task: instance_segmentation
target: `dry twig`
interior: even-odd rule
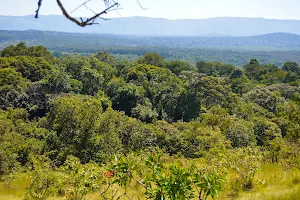
[[[80,8],[84,6],[94,14],[94,16],[85,19],[85,21],[82,17],[78,18],[81,20],[79,20],[73,17],[67,12],[62,3],[61,0],[56,0],[58,5],[62,12],[65,17],[71,21],[82,27],[84,27],[88,25],[99,24],[94,21],[98,18],[105,20],[109,20],[101,16],[108,13],[108,12],[115,11],[119,14],[118,12],[120,4],[114,0],[103,0],[104,3],[106,7],[102,12],[98,13],[95,12],[87,6],[87,2],[88,3],[92,0],[85,0],[85,2],[80,5],[75,9],[71,12],[71,14],[78,10]],[[38,9],[37,7],[35,18],[38,18],[39,16],[39,12],[42,5],[42,1],[44,0],[39,0],[38,3]],[[141,4],[139,0],[136,0],[140,7],[144,10],[145,10],[149,8],[144,8]]]
[[[95,15],[91,17],[84,20],[83,18],[78,18],[81,20],[78,20],[70,15],[66,10],[63,5],[61,1],[62,0],[56,0],[58,5],[62,12],[65,17],[71,21],[82,27],[89,25],[98,24],[94,21],[98,18],[100,18],[105,20],[107,19],[100,17],[105,14],[106,14],[111,11],[116,10],[120,5],[119,3],[114,1],[115,0],[103,0],[106,6],[106,10],[105,8],[102,12],[96,13],[90,9],[88,8],[86,4],[92,0],[87,0],[82,4],[75,9],[75,10],[70,13],[72,13],[79,9],[80,7],[85,6],[86,6],[87,9],[91,10],[94,14]],[[38,8],[36,11],[35,19],[39,17],[39,12],[42,5],[42,0],[39,0],[38,3]]]

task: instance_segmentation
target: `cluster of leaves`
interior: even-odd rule
[[[69,156],[63,165],[59,168],[55,167],[50,161],[46,159],[42,159],[39,157],[35,158],[33,163],[34,169],[30,178],[30,183],[27,189],[27,192],[25,196],[25,199],[43,200],[56,195],[65,197],[69,200],[79,200],[83,199],[89,193],[95,191],[99,189],[103,183],[103,170],[97,165],[92,163],[84,165],[81,164],[79,159],[73,156]]]

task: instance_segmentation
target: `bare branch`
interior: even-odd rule
[[[86,7],[86,3],[90,2],[92,0],[88,0],[86,1],[82,4],[80,5],[75,9],[71,12],[71,14],[78,10],[80,8],[85,5]]]
[[[126,195],[126,193],[125,193],[121,195],[115,200],[118,200],[122,198],[122,197]]]
[[[110,12],[114,11],[118,12],[118,10],[122,10],[124,8],[121,8],[117,7],[119,8],[114,8],[108,11],[107,13]]]
[[[148,7],[149,8],[144,8],[141,4],[139,0],[137,0],[138,3],[141,9],[146,10],[150,8]]]
[[[110,1],[108,0],[104,0],[104,2],[107,8],[108,7],[110,6]],[[115,2],[114,1],[114,3],[115,3]]]
[[[143,183],[139,180],[133,176],[131,177],[139,184],[143,187],[148,191],[150,191],[150,189]]]
[[[117,9],[116,12],[119,16],[121,16],[119,12],[118,11]],[[117,3],[113,0],[111,1],[115,3]]]
[[[38,3],[38,9],[37,7],[35,18],[38,18],[39,14],[39,10],[40,10],[42,4],[42,0],[39,0]]]
[[[84,5],[86,8],[87,9],[91,11],[94,15],[98,14],[95,12],[85,4]],[[104,18],[99,16],[98,18],[99,18],[105,21],[110,20],[109,18]],[[111,11],[114,9],[110,10]]]
[[[101,197],[102,196],[111,188],[112,184],[110,181],[109,183],[105,190],[101,192],[100,193]]]
[[[82,27],[89,25],[97,24],[93,22],[96,20],[94,19],[96,19],[102,15],[105,14],[107,14],[107,12],[116,7],[119,7],[120,5],[119,3],[115,3],[107,7],[106,9],[90,18],[87,18],[84,22],[81,17],[81,22],[69,15],[65,8],[64,7],[60,0],[57,0],[57,3],[61,10],[64,16],[71,21]],[[109,0],[105,0],[107,1]]]
[[[88,3],[93,0],[87,0],[72,11],[71,14],[72,14],[80,8],[84,6],[94,14],[94,16],[89,18],[85,18],[85,21],[83,18],[79,18],[79,20],[69,14],[64,7],[63,2],[62,4],[61,0],[56,0],[58,5],[62,12],[65,17],[71,21],[82,27],[84,27],[88,25],[99,24],[94,21],[98,18],[102,19],[103,20],[110,20],[106,18],[101,17],[103,16],[101,15],[108,14],[108,12],[116,11],[119,15],[120,15],[118,12],[120,4],[117,2],[116,1],[118,0],[103,0],[104,3],[106,7],[102,12],[98,13],[95,12],[87,6],[87,2]],[[42,5],[42,1],[44,0],[38,0],[38,9],[37,7],[35,18],[38,18],[39,16],[39,12]],[[144,10],[149,9],[143,7],[139,0],[136,0],[140,7]]]

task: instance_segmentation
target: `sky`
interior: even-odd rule
[[[121,4],[121,9],[117,12],[115,11],[108,14],[106,18],[123,17],[140,16],[173,19],[201,19],[219,17],[260,17],[272,19],[296,19],[300,20],[300,0],[139,0],[143,7],[149,8],[143,11],[136,0],[115,0]],[[10,15],[14,16],[33,15],[37,7],[37,0],[0,0],[0,15]],[[54,0],[43,0],[43,5],[40,11],[40,15],[62,14]],[[71,13],[72,11],[86,0],[62,0],[67,10]],[[103,0],[92,0],[87,4],[95,13],[104,9]],[[81,8],[71,14],[76,17],[88,17],[93,15],[92,11],[88,10],[84,7]]]

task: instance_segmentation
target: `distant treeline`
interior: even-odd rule
[[[95,53],[99,51],[105,51],[115,55],[117,58],[128,59],[136,58],[143,55],[148,52],[156,52],[169,60],[175,59],[187,61],[192,63],[196,63],[200,60],[221,62],[240,66],[245,64],[251,59],[255,57],[262,63],[270,63],[282,66],[286,61],[291,61],[300,63],[300,36],[281,33],[251,37],[156,37],[134,36],[86,34],[54,32],[32,31],[0,31],[0,50],[11,44],[16,44],[23,40],[29,45],[43,45],[53,52],[55,56],[60,57],[63,55],[77,53],[82,55]]]

